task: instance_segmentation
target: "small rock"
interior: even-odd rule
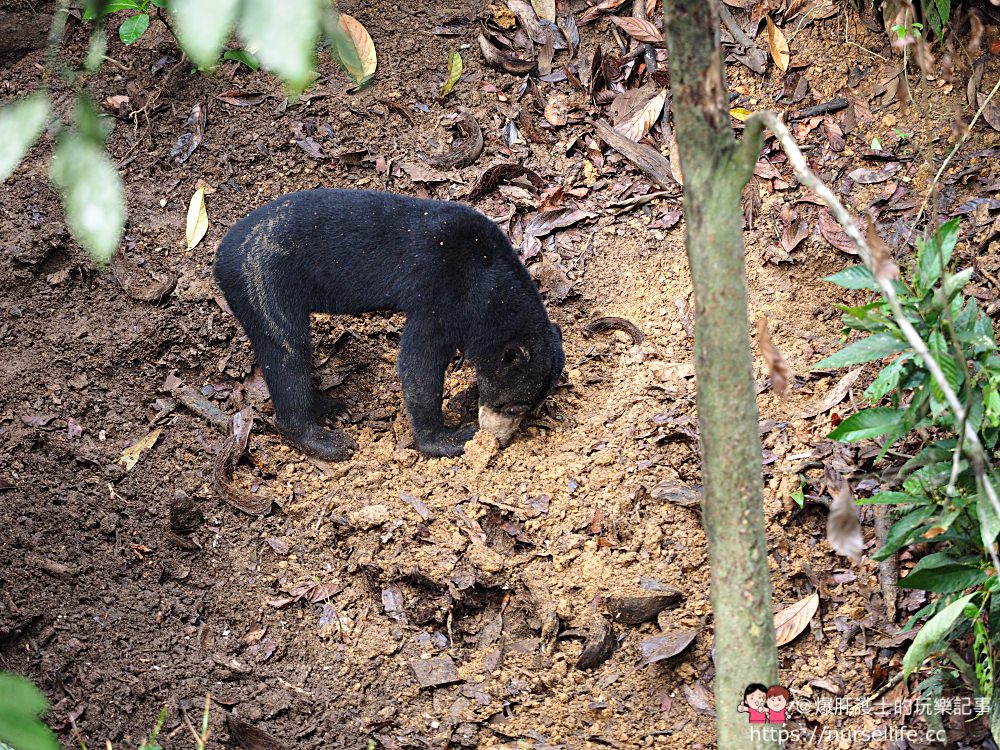
[[[391,521],[393,518],[392,514],[388,506],[381,504],[377,504],[364,507],[360,509],[347,512],[346,515],[351,525],[360,530],[367,530]]]

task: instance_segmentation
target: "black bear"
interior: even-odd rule
[[[372,191],[321,189],[293,193],[263,205],[235,224],[220,243],[214,262],[215,279],[251,341],[272,397],[278,426],[287,439],[306,451],[330,461],[349,458],[357,444],[341,431],[324,429],[322,419],[331,403],[310,385],[312,354],[309,313],[358,314],[373,311],[400,311],[407,315],[397,363],[404,399],[417,448],[431,456],[459,456],[477,427],[453,428],[446,426],[442,414],[443,382],[448,365],[458,350],[476,368],[479,397],[479,425],[507,443],[524,415],[539,406],[560,377],[564,362],[560,329],[550,322],[535,284],[501,230],[487,216],[459,203],[419,199]]]

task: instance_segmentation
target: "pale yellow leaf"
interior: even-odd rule
[[[819,594],[815,592],[810,595],[786,608],[774,616],[774,625],[776,633],[776,645],[781,646],[788,643],[803,632],[818,609],[819,603]]]
[[[345,66],[349,74],[359,85],[373,76],[377,66],[377,58],[375,46],[366,28],[355,18],[349,14],[341,13],[339,17],[339,24],[356,49],[360,67],[356,69],[354,65],[345,61]]]
[[[777,27],[769,16],[765,16],[768,30],[768,38],[771,55],[777,67],[783,72],[787,71],[790,61],[790,53],[787,41],[781,30]]]
[[[201,187],[196,190],[191,199],[187,213],[186,230],[187,246],[189,250],[197,246],[208,230],[209,224],[205,202],[205,188]]]
[[[547,20],[554,23],[556,20],[556,15],[555,0],[531,0],[531,4],[539,18]]]
[[[449,53],[448,68],[448,77],[441,90],[439,95],[441,99],[445,98],[452,90],[461,77],[463,70],[463,61],[461,56],[457,50],[453,50]]]
[[[745,122],[748,117],[752,114],[748,109],[740,107],[730,109],[730,113],[733,118],[741,122]]]
[[[156,428],[138,440],[122,452],[118,463],[122,465],[126,471],[131,471],[138,461],[143,453],[152,448],[161,434],[162,428]]]

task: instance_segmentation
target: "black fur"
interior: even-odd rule
[[[347,458],[357,445],[341,431],[323,429],[324,398],[309,384],[312,353],[309,319],[310,312],[356,314],[379,310],[405,312],[407,319],[397,361],[404,399],[418,449],[429,455],[459,455],[477,428],[448,428],[442,418],[443,377],[457,349],[476,367],[481,406],[514,418],[538,406],[556,383],[564,364],[559,328],[550,323],[537,288],[501,230],[483,214],[457,203],[426,200],[362,190],[310,190],[284,196],[260,207],[232,227],[219,246],[214,265],[215,278],[252,343],[272,397],[279,426],[287,438],[305,450],[333,461]]]

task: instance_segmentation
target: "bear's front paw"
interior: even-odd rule
[[[319,426],[315,426],[297,434],[285,433],[288,439],[304,451],[327,461],[339,462],[350,458],[357,448],[357,443],[345,433],[339,430],[326,430]]]
[[[455,457],[463,454],[465,443],[472,439],[479,428],[474,425],[460,428],[444,428],[428,436],[417,436],[415,441],[418,449],[426,455],[437,457]]]

